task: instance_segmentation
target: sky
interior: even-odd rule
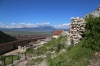
[[[68,28],[71,22],[71,17],[83,17],[87,14],[93,12],[97,7],[98,9],[99,3],[100,5],[100,0],[0,0],[0,27],[11,28],[15,28],[30,27],[45,26],[43,25],[48,26],[54,26],[56,28]]]

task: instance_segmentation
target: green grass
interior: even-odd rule
[[[37,63],[38,64],[43,61],[43,58],[35,58],[37,59],[32,59],[30,65],[31,66],[35,65]]]
[[[94,54],[94,51],[88,48],[81,47],[83,45],[79,44],[77,46],[73,47],[71,50],[67,52],[67,55],[72,59],[70,62],[71,62],[71,64],[74,64],[78,66],[87,66],[89,64],[89,61],[90,59],[93,59],[93,54]],[[77,63],[76,62],[77,62]],[[76,64],[75,63],[76,63]]]
[[[84,66],[88,66],[90,62],[90,59],[93,59],[95,57],[93,56],[95,51],[91,50],[92,49],[82,47],[82,44],[81,43],[79,44],[74,47],[72,47],[72,49],[63,53],[59,55],[53,59],[49,59],[48,61],[49,63],[48,66]],[[53,62],[50,63],[51,60]],[[51,64],[52,64],[53,65],[51,65]]]
[[[5,57],[6,59],[5,58],[6,62],[5,60],[6,64],[7,65],[12,63],[12,55],[7,56],[6,57],[4,56],[0,57],[3,58]],[[18,60],[18,56],[14,55],[13,57],[13,61]],[[2,63],[1,66],[4,66],[4,60],[2,59]]]
[[[53,39],[47,43],[45,44],[43,44],[45,45],[41,47],[36,50],[34,48],[30,48],[26,50],[27,55],[28,54],[29,54],[33,55],[31,54],[36,55],[41,55],[47,53],[48,51],[53,52],[51,51],[56,51],[57,53],[58,49],[60,50],[59,51],[65,48],[66,36],[65,36],[61,38],[60,43],[60,47],[59,49],[58,47],[59,42],[59,38],[57,39]]]
[[[36,52],[36,55],[41,55],[45,54],[47,57],[46,58],[48,66],[88,66],[90,64],[90,60],[93,59],[94,59],[94,55],[95,51],[89,48],[82,47],[83,40],[75,46],[72,45],[71,47],[69,46],[68,48],[65,44],[66,40],[66,36],[64,37],[62,37],[57,39],[53,39],[49,42],[45,44],[43,44],[45,45],[41,47],[36,50],[35,49],[35,53],[31,52],[34,50],[31,49],[28,51],[29,53],[34,55]],[[57,52],[54,54],[58,55],[52,59],[53,58],[51,58],[53,54],[49,53],[53,51]],[[60,52],[63,48],[64,50],[65,48],[66,52],[64,52],[60,54],[59,55],[58,48]],[[34,61],[35,60],[31,61],[31,66],[32,64],[32,63],[35,64],[33,63]],[[60,45],[59,44],[59,39],[60,41]],[[59,49],[59,45],[60,47]]]
[[[4,33],[5,33],[12,36],[17,36],[24,35],[28,35],[32,34],[35,35],[46,34],[51,35],[53,33],[51,32],[45,32],[33,31],[27,31],[29,32],[25,31],[4,31]]]
[[[53,55],[49,52],[55,51],[58,55],[59,51],[58,53],[58,48],[59,50],[60,51],[66,47],[65,44],[66,40],[66,36],[63,37],[61,37],[57,39],[53,39],[47,43],[45,44],[41,47],[35,50],[34,48],[30,48],[26,50],[26,53],[30,55],[37,56],[43,55],[47,55],[47,61],[49,57],[49,56]],[[33,59],[34,60],[31,60],[30,64],[33,65],[34,65],[34,62],[38,62],[37,61]],[[60,40],[60,44],[59,46],[59,42]]]

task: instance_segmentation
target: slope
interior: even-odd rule
[[[1,31],[0,32],[0,44],[13,41],[17,40],[13,37],[11,37],[11,36],[6,34]]]

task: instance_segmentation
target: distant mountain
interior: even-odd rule
[[[95,17],[100,17],[100,4],[99,7],[94,11],[86,15],[85,17],[88,17],[88,15],[91,15]]]
[[[0,44],[13,41],[17,40],[13,37],[11,37],[11,36],[6,34],[1,31],[0,32]]]
[[[38,26],[40,27],[28,28],[27,27],[21,28],[14,28],[11,30],[18,31],[50,31],[55,30],[55,28],[51,26]]]
[[[69,31],[69,29],[63,29],[65,28],[61,29],[57,29],[55,30],[60,30]]]
[[[69,29],[59,29],[55,28],[52,26],[37,26],[39,27],[29,28],[26,27],[22,28],[0,28],[0,30],[5,32],[6,31],[35,31],[33,32],[37,31],[41,31],[39,32],[44,31],[49,31],[62,30],[66,30],[67,31]]]
[[[39,30],[42,31],[40,30],[47,31],[51,31],[56,29],[52,26],[41,26],[33,28],[33,30]]]

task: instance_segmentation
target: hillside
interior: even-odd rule
[[[99,7],[92,12],[86,15],[85,17],[90,16],[88,15],[92,15],[94,17],[99,17],[100,15],[100,4]]]
[[[24,59],[28,61],[29,61],[27,66],[100,66],[100,16],[96,16],[92,14],[89,14],[87,18],[86,16],[84,19],[86,23],[85,28],[84,35],[85,36],[81,38],[80,42],[78,42],[78,43],[74,45],[74,41],[72,40],[70,45],[68,46],[66,42],[67,38],[67,36],[60,36],[59,38],[55,39],[54,38],[50,41],[47,43],[46,43],[40,47],[38,46],[39,47],[34,46],[34,48],[32,47],[27,49],[26,51],[26,55],[27,59]]]
[[[11,36],[6,34],[1,31],[0,32],[0,44],[13,41],[17,40],[13,37],[11,37]]]
[[[85,28],[86,30],[84,38],[75,46],[73,46],[73,44],[68,47],[71,49],[66,50],[66,52],[59,55],[53,59],[50,59],[51,63],[50,62],[49,66],[53,66],[57,64],[59,66],[89,66],[87,65],[92,66],[100,66],[100,62],[99,64],[100,60],[100,52],[99,54],[100,50],[100,17],[96,17],[96,18],[90,15],[89,17],[85,19],[86,23],[86,27]]]
[[[45,64],[45,66],[88,66],[88,65],[92,66],[97,65],[95,66],[100,66],[99,60],[100,58],[100,54],[99,56],[95,56],[95,53],[98,53],[100,50],[100,27],[99,29],[100,25],[99,27],[100,23],[100,17],[96,17],[96,18],[89,16],[90,17],[85,19],[86,23],[86,27],[85,28],[86,30],[84,38],[75,46],[73,45],[73,41],[70,46],[66,46],[66,35],[65,37],[61,37],[57,39],[53,39],[49,42],[47,43],[43,46],[37,49],[33,49],[31,48],[26,51],[27,53],[28,54],[34,57],[36,57],[35,59],[33,58],[30,63],[30,66],[36,65],[41,66],[41,64]],[[42,56],[43,57],[38,57],[38,56]]]
[[[31,66],[36,65],[41,66],[41,64],[45,64],[45,66],[100,66],[100,18],[99,16],[97,17],[94,16],[90,14],[91,15],[87,15],[89,16],[85,18],[86,23],[84,36],[79,43],[75,46],[74,47],[73,41],[70,46],[66,46],[66,35],[65,37],[61,37],[57,39],[53,39],[48,43],[41,47],[35,50],[33,49],[32,48],[27,50],[26,52],[34,57],[34,55],[36,58],[31,60],[30,65]],[[43,57],[40,58],[36,57],[37,56],[42,56],[40,55],[45,56],[45,58]]]

